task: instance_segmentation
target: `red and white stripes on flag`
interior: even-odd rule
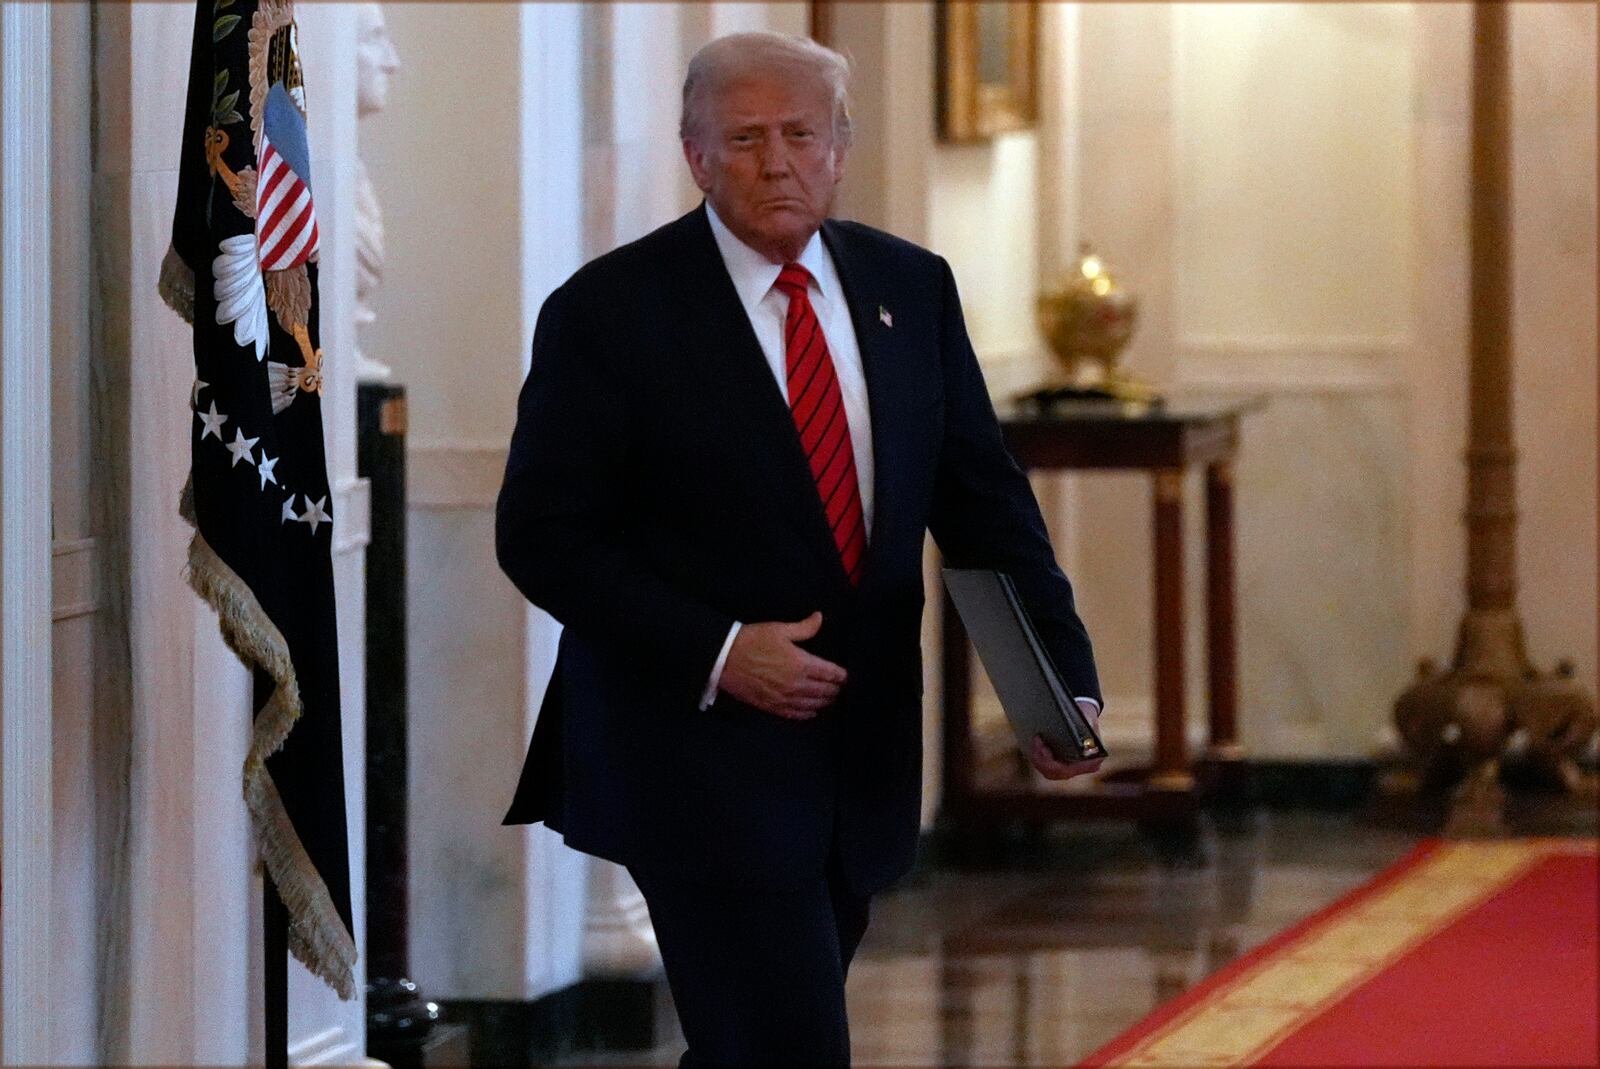
[[[275,149],[264,131],[261,138],[260,167],[257,189],[256,233],[261,265],[264,270],[283,270],[304,263],[318,251],[319,238],[310,189]]]

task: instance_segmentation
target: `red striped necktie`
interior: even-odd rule
[[[866,541],[863,512],[850,432],[835,371],[821,327],[808,295],[809,271],[798,263],[785,264],[774,285],[790,298],[785,325],[787,390],[792,415],[843,565],[852,585],[859,582]]]

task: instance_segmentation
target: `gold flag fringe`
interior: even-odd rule
[[[160,268],[158,284],[158,292],[163,301],[187,323],[193,324],[194,289],[195,279],[193,270],[188,266],[170,243]]]
[[[267,871],[289,914],[288,945],[294,956],[346,1000],[355,998],[354,971],[356,952],[352,936],[337,912],[325,884],[303,847],[264,763],[282,745],[303,710],[294,669],[283,635],[261,608],[249,586],[213,551],[196,527],[190,543],[186,577],[191,588],[217,612],[223,640],[245,664],[265,670],[276,682],[272,696],[255,717],[250,748],[243,767],[243,791]],[[186,484],[180,498],[180,515],[195,527],[191,484]]]

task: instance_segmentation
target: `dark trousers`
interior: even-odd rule
[[[844,991],[847,968],[867,927],[870,898],[852,893],[833,866],[811,882],[776,890],[734,890],[688,884],[667,874],[630,869],[647,903],[688,1049],[679,1067],[745,1066],[849,1066],[850,1050]]]

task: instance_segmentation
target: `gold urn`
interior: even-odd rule
[[[1038,297],[1038,323],[1063,373],[1041,392],[1146,401],[1154,399],[1153,391],[1118,369],[1116,365],[1137,325],[1138,299],[1117,284],[1098,255],[1085,243],[1080,244],[1078,261],[1057,286]]]

